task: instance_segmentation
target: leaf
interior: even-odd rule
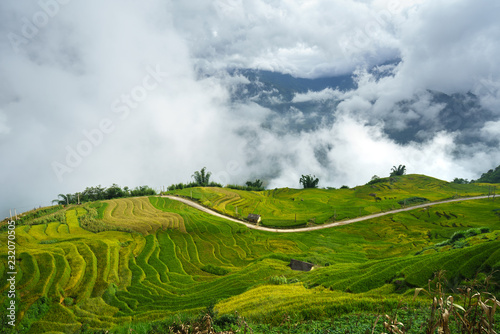
[[[415,291],[414,298],[416,298],[421,291],[425,292],[425,293],[429,294],[428,291],[423,288],[416,288]]]
[[[460,311],[465,312],[464,306],[463,308],[461,305],[455,303],[453,304],[455,308],[459,309]]]

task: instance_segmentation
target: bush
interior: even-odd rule
[[[372,185],[378,183],[384,182],[388,182],[390,180],[387,178],[380,178],[375,176],[365,185]]]
[[[285,276],[272,276],[269,280],[270,284],[276,285],[280,285],[287,284],[287,280]]]
[[[230,329],[231,325],[237,325],[238,321],[238,317],[236,315],[230,314],[224,314],[219,317],[214,319],[214,325],[219,327],[221,330],[225,330]]]
[[[415,196],[413,197],[412,197],[398,201],[398,204],[403,205],[409,205],[426,202],[430,200],[429,199],[421,197],[417,197]]]
[[[67,306],[72,306],[74,303],[74,299],[70,297],[66,297],[65,299],[64,297],[64,304]]]
[[[428,246],[415,254],[418,255],[429,249],[436,249],[442,247],[448,246],[452,246],[453,249],[457,249],[462,248],[469,246],[469,245],[464,239],[485,233],[489,233],[490,229],[487,227],[482,227],[480,228],[472,228],[468,230],[455,232],[449,239],[441,242],[429,247]]]
[[[156,191],[148,186],[140,186],[142,187],[137,187],[130,191],[130,195],[133,196],[147,196],[156,195]]]
[[[38,243],[40,244],[51,244],[56,243],[60,240],[55,239],[52,239],[48,240],[43,240]]]
[[[177,184],[173,184],[167,187],[168,192],[169,191],[176,190],[181,190],[186,188],[203,187],[203,185],[200,184],[196,182],[191,182],[186,184],[182,183]],[[208,187],[217,187],[222,188],[222,185],[218,183],[214,182],[211,182],[206,185],[205,186]]]
[[[256,186],[249,186],[248,183],[249,183],[248,181],[246,186],[231,184],[226,185],[226,188],[238,190],[247,191],[261,191],[265,190],[265,188],[261,186],[260,187]]]
[[[224,268],[219,267],[209,264],[202,267],[201,270],[205,271],[205,272],[220,276],[223,276],[229,273],[230,271]]]
[[[458,184],[467,184],[471,183],[466,179],[460,178],[456,178],[451,182]]]
[[[490,233],[490,229],[487,227],[481,227],[480,230],[481,234],[488,233]]]
[[[460,231],[456,232],[451,236],[450,241],[452,243],[464,238],[465,238],[465,231]]]
[[[458,241],[453,244],[453,249],[458,249],[463,248],[469,245],[468,244],[468,243],[464,241]]]

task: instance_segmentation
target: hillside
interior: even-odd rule
[[[483,195],[488,195],[489,189],[487,185],[477,184],[460,185],[421,175],[414,174],[380,179],[370,184],[349,189],[293,189],[285,188],[255,192],[241,191],[232,189],[211,187],[201,188],[191,188],[172,191],[168,194],[178,195],[193,199],[208,207],[227,215],[239,218],[246,218],[250,212],[262,215],[262,225],[273,227],[293,227],[319,224],[367,215],[373,213],[391,210],[415,203],[421,203],[414,197],[435,201],[453,198]]]
[[[376,314],[381,309],[390,310],[405,302],[418,308],[420,301],[412,299],[414,287],[424,287],[437,270],[446,270],[449,288],[465,285],[466,281],[500,268],[500,201],[489,199],[443,204],[319,231],[283,234],[257,231],[199,211],[176,201],[160,197],[137,197],[109,200],[65,207],[55,207],[43,217],[28,216],[16,226],[16,275],[18,330],[31,333],[55,332],[76,333],[83,328],[106,329],[130,323],[140,332],[139,324],[167,318],[179,313],[195,315],[215,301],[219,314],[232,314],[237,311],[249,321],[279,323],[285,313],[303,320],[321,320],[356,313]],[[397,201],[416,196],[434,200],[458,196],[481,194],[485,186],[451,184],[423,176],[411,175],[399,179],[350,189],[334,190],[304,190],[280,189],[254,193],[215,188],[195,188],[178,191],[207,201],[221,211],[231,212],[237,204],[242,213],[255,207],[273,224],[292,221],[288,209],[300,210],[301,218],[317,217],[316,224],[325,223],[336,208],[339,217],[380,210],[396,206]],[[312,272],[293,271],[288,265],[292,258],[316,264]],[[7,250],[2,247],[0,266],[1,283],[9,277]],[[6,310],[8,283],[0,285],[2,311]],[[5,244],[8,234],[4,226],[0,241]],[[375,202],[372,192],[383,199]],[[293,284],[272,285],[284,281]],[[497,271],[495,280],[500,281]]]

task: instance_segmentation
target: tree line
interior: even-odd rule
[[[207,171],[205,166],[199,171],[195,171],[191,177],[195,180],[189,183],[183,183],[173,184],[166,189],[169,191],[179,189],[189,188],[196,187],[223,187],[220,183],[214,182],[210,180],[212,173]],[[241,190],[252,191],[261,191],[265,189],[261,180],[258,179],[254,181],[247,181],[245,186],[240,185],[230,184],[226,185],[226,188]]]
[[[57,199],[53,199],[52,203],[61,205],[76,204],[101,200],[107,200],[117,198],[129,197],[144,196],[157,195],[156,191],[147,185],[138,187],[131,189],[126,186],[122,188],[116,184],[114,184],[107,188],[100,185],[95,187],[87,187],[84,191],[71,194],[59,194]]]
[[[461,184],[478,183],[500,183],[500,166],[498,166],[494,169],[491,169],[487,172],[482,174],[480,178],[476,180],[469,180],[461,178],[456,178],[452,181],[455,183]]]
[[[115,198],[156,195],[158,193],[149,186],[142,186],[131,189],[127,187],[122,188],[116,184],[106,188],[101,186],[91,187],[87,187],[84,191],[71,194],[59,194],[57,199],[53,200],[52,203],[61,205],[106,200]],[[205,166],[199,171],[195,171],[192,176],[194,181],[187,183],[183,183],[173,184],[167,188],[168,191],[194,187],[223,187],[220,183],[209,181],[212,173],[207,171]],[[475,182],[494,183],[500,183],[500,166],[485,173],[477,180],[470,180],[459,178],[454,178],[453,183],[465,184]],[[260,191],[265,190],[262,180],[258,179],[254,181],[248,181],[243,185],[230,184],[226,185],[227,188],[250,191]],[[318,188],[319,180],[316,175],[301,175],[299,182],[304,189],[309,188]],[[390,177],[406,175],[406,165],[400,165],[398,166],[393,166],[390,172]],[[367,184],[374,184],[384,180],[375,174]],[[346,185],[340,188],[348,188]]]

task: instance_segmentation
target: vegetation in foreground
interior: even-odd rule
[[[24,333],[61,332],[70,333],[103,331],[119,327],[144,333],[151,329],[154,320],[173,319],[179,326],[193,324],[189,322],[214,302],[213,328],[223,330],[218,320],[240,326],[244,320],[254,332],[296,332],[315,329],[319,333],[337,330],[372,329],[378,315],[387,315],[404,323],[407,328],[422,328],[408,321],[414,318],[422,319],[422,325],[431,313],[423,296],[413,300],[415,288],[428,288],[428,282],[437,270],[446,270],[446,289],[455,293],[475,279],[482,281],[492,272],[491,281],[500,281],[500,205],[498,200],[489,199],[438,205],[334,228],[305,233],[278,234],[253,230],[201,212],[175,201],[158,197],[113,199],[76,206],[58,207],[41,217],[25,216],[16,227],[17,297],[17,331]],[[479,185],[445,184],[423,176],[407,175],[397,180],[390,189],[382,186],[385,181],[374,184],[395,200],[416,196],[433,200],[447,196],[477,191]],[[372,205],[376,202],[368,191],[373,188],[369,185],[358,189],[332,190],[312,189],[300,190],[302,198],[317,198],[321,205],[338,200],[345,194],[365,194],[366,198],[351,196],[347,199]],[[291,258],[314,263],[316,267],[312,272],[296,272],[287,267]],[[0,282],[7,282],[7,252],[2,248],[0,258]],[[8,301],[5,292],[9,285],[4,283],[0,288],[2,304]],[[375,332],[389,330],[379,327],[392,320],[379,318]],[[193,194],[215,191],[210,188],[193,188]],[[275,197],[269,199],[269,205],[281,202]],[[283,189],[275,192],[288,195],[291,190]],[[1,232],[2,244],[8,234]],[[311,212],[320,212],[311,204]],[[279,209],[273,214],[280,219]],[[490,290],[495,297],[499,290]],[[247,193],[258,196],[267,193]],[[82,225],[86,217],[93,218]],[[4,332],[10,327],[2,326]]]
[[[325,333],[361,333],[428,334],[441,333],[445,334],[460,333],[496,333],[500,317],[496,310],[500,303],[494,295],[488,291],[491,286],[491,276],[486,276],[483,282],[473,281],[470,286],[460,289],[458,294],[447,294],[443,288],[446,282],[443,270],[435,273],[434,279],[429,281],[427,289],[416,289],[414,298],[406,302],[399,301],[396,307],[386,309],[383,304],[373,313],[362,313],[332,316],[323,320],[306,320],[303,316],[297,315],[298,309],[291,313],[285,312],[276,317],[265,320],[251,320],[242,316],[237,312],[220,315],[218,309],[212,303],[197,315],[178,315],[158,321],[146,323],[133,323],[118,327],[106,332],[120,334],[133,332],[142,333],[203,334],[207,333],[222,334],[249,333],[261,334],[286,333],[304,334]],[[272,293],[284,300],[282,291]],[[416,297],[422,292],[428,295],[426,299]],[[83,330],[84,333],[98,333],[101,331]],[[303,298],[311,297],[307,292]],[[266,298],[269,294],[265,294],[260,298]]]

